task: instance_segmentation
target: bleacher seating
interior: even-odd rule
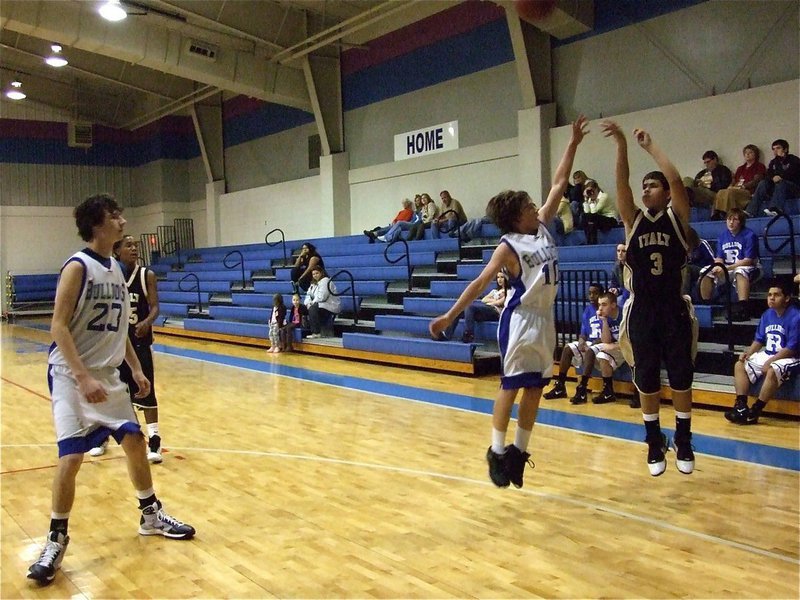
[[[463,333],[463,319],[449,342],[432,341],[427,331],[431,316],[446,312],[471,280],[480,273],[491,256],[500,233],[495,226],[486,225],[480,236],[464,247],[458,261],[458,240],[448,237],[437,240],[428,239],[409,243],[414,292],[405,294],[408,270],[404,262],[389,265],[384,257],[386,244],[371,244],[361,235],[311,240],[323,256],[329,275],[345,269],[354,277],[355,305],[350,296],[348,277],[338,276],[335,283],[342,294],[343,317],[369,305],[369,321],[358,329],[339,318],[335,328],[344,350],[393,357],[403,356],[468,364],[477,360],[477,354],[498,356],[496,341],[497,322],[477,323],[474,342],[466,345],[458,341]],[[287,307],[291,302],[290,265],[294,258],[284,261],[283,250],[257,245],[195,250],[191,261],[178,267],[167,259],[157,265],[162,312],[183,319],[183,327],[189,330],[266,339],[273,294],[281,293]],[[624,229],[618,227],[599,237],[599,245],[562,245],[559,250],[559,271],[594,271],[603,282],[614,265],[616,244],[623,241]],[[730,366],[722,360],[725,326],[721,322],[722,306],[696,305],[696,311],[707,348],[701,365],[714,364],[719,373],[730,375]],[[787,271],[788,247],[775,257],[764,248],[763,235],[768,218],[749,219],[748,225],[761,236],[762,264],[765,276]],[[580,314],[585,306],[586,281],[561,290],[560,299],[567,315]],[[223,271],[222,256],[235,249],[244,255],[246,286],[240,286],[241,266]],[[692,223],[701,236],[714,242],[725,221]],[[195,284],[190,279],[181,288],[177,282],[191,272],[200,278],[199,290],[204,311],[197,316],[197,291],[184,291]],[[788,238],[788,226],[781,220],[772,227],[773,246]],[[780,392],[779,397],[798,398],[798,382]],[[614,373],[617,380],[630,382],[630,369],[623,368]],[[751,321],[736,338],[747,340],[755,326]],[[287,242],[287,253],[296,254],[303,241]],[[401,255],[404,244],[397,244],[388,251],[392,258]],[[800,215],[792,218],[800,248]],[[574,238],[583,237],[583,232],[575,232]],[[574,241],[566,237],[558,242]]]

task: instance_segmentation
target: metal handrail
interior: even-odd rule
[[[223,259],[223,264],[226,268],[231,269],[241,266],[241,273],[242,289],[244,290],[246,282],[245,274],[244,259],[242,252],[237,250],[234,250],[227,253]],[[238,253],[239,258],[239,262],[231,265],[228,264],[228,258]]]
[[[356,302],[354,278],[350,271],[343,269],[336,272],[336,273],[329,277],[328,286],[328,292],[332,295],[339,297],[349,291],[352,299],[354,315],[354,325],[358,325],[359,312],[359,308]],[[337,291],[331,287],[335,278],[344,273],[349,279],[350,283],[349,287],[340,292]]]
[[[410,262],[410,256],[409,247],[407,241],[401,238],[398,238],[387,245],[383,253],[385,260],[391,264],[395,264],[406,258],[407,274],[407,290],[409,293],[412,289],[412,268]],[[404,253],[393,260],[389,258],[388,253],[393,246],[398,243],[402,243],[404,247]]]
[[[797,254],[794,236],[794,225],[790,216],[782,212],[780,212],[769,221],[764,230],[764,244],[766,249],[773,254],[777,254],[788,244],[790,245],[791,255],[791,277],[794,278],[797,273]],[[770,228],[781,219],[785,219],[788,225],[789,233],[789,238],[774,249],[770,245]]]
[[[194,273],[189,273],[179,280],[179,290],[186,292],[196,291],[198,300],[198,311],[202,313],[202,298],[200,288],[200,284],[199,277]],[[193,278],[195,282],[195,289],[184,289],[182,284],[185,280]]]
[[[282,229],[276,228],[270,231],[266,234],[264,239],[266,244],[271,247],[273,247],[279,244],[282,244],[283,256],[283,267],[288,266],[287,261],[287,255],[285,239],[285,235]],[[281,237],[280,241],[273,242],[269,242],[268,239],[271,234],[276,232],[280,232]]]
[[[169,248],[174,247],[174,251],[177,259],[176,267],[181,270],[183,267],[180,256],[180,246],[177,239],[174,240],[170,240],[164,243],[163,248],[165,255],[171,254],[173,250],[168,250]]]

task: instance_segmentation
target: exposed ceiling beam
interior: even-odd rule
[[[151,95],[168,100],[173,100],[173,98],[155,91],[139,87],[114,78],[109,77],[77,67],[71,64],[69,64],[60,68],[62,69],[99,79],[106,82]],[[39,59],[44,62],[45,57],[5,44],[0,43],[0,48],[10,50],[26,56]]]

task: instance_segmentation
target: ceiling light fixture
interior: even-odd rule
[[[61,54],[62,50],[62,46],[58,44],[52,44],[51,49],[53,53],[45,59],[45,63],[53,67],[58,68],[66,66],[68,63],[67,59]]]
[[[9,99],[14,100],[21,100],[26,98],[26,94],[22,90],[22,84],[19,80],[15,80],[11,82],[10,87],[6,90],[5,94]]]
[[[99,8],[99,14],[105,19],[112,22],[117,22],[123,20],[128,16],[126,10],[121,5],[120,0],[109,0]]]

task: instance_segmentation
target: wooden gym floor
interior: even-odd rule
[[[57,459],[45,373],[49,334],[37,329],[3,323],[2,336],[0,597],[5,598],[304,598],[359,597],[597,598],[602,597],[797,598],[800,581],[798,422],[770,419],[752,428],[729,425],[718,411],[695,410],[694,422],[697,469],[691,477],[678,474],[670,452],[668,471],[658,479],[647,475],[640,413],[624,404],[571,406],[567,400],[544,401],[531,445],[536,468],[527,470],[524,489],[497,489],[488,481],[484,456],[490,435],[490,410],[498,379],[443,375],[312,356],[267,354],[264,350],[161,337],[156,356],[156,378],[166,459],[153,467],[157,491],[169,512],[197,527],[197,538],[188,542],[138,537],[136,502],[118,446],[99,458],[85,457],[70,525],[71,544],[53,585],[41,589],[25,577],[27,566],[37,557],[48,525],[51,481]],[[671,407],[665,405],[661,422],[669,428],[674,421]]]

